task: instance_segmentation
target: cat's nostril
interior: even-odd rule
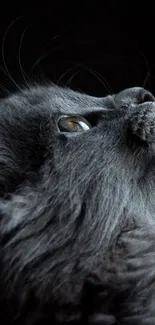
[[[140,94],[139,101],[140,105],[141,103],[150,102],[154,102],[155,100],[155,98],[152,94],[152,93],[144,89],[143,89]]]

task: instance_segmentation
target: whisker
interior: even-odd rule
[[[38,64],[39,66],[39,63],[47,57],[54,53],[55,51],[60,49],[61,47],[62,46],[58,45],[50,50],[51,51],[45,52],[49,45],[56,40],[60,38],[61,38],[62,34],[63,32],[63,34],[67,31],[68,27],[65,29],[60,33],[56,35],[49,40],[43,48],[39,57],[33,64],[30,71],[31,72],[35,69]]]
[[[147,88],[147,84],[149,89],[149,81],[150,73],[148,72],[144,80],[143,84],[143,88]]]
[[[1,84],[0,83],[0,88],[4,91],[2,92],[9,94],[7,95],[12,95],[14,94],[5,87]]]
[[[52,53],[57,50],[60,49],[60,46],[58,46],[56,47],[50,51],[44,54],[40,55],[38,59],[36,59],[32,66],[30,70],[30,73],[32,73],[32,72],[36,67],[37,66],[46,58],[50,56],[51,54]]]
[[[8,94],[13,95],[13,93],[7,89],[4,85],[0,84],[1,89],[8,93]],[[8,77],[7,73],[1,65],[0,64],[0,68],[7,77]]]
[[[23,39],[25,34],[27,30],[27,26],[22,34],[19,46],[19,55],[18,53],[19,61],[19,65],[22,76],[25,82],[29,89],[30,89],[30,87],[26,78],[23,67],[22,68],[21,57],[21,51]]]
[[[12,76],[8,69],[5,59],[4,50],[4,46],[6,38],[7,35],[10,29],[16,21],[17,21],[23,17],[24,16],[19,16],[21,17],[16,18],[8,27],[6,30],[6,31],[3,38],[2,45],[2,58],[5,69],[7,73],[7,75],[13,83],[17,88],[18,90],[22,90],[20,88]]]
[[[92,68],[87,66],[83,66],[85,67],[83,68],[87,70],[94,75],[101,83],[108,92],[109,93],[113,93],[113,91],[109,84],[108,83],[105,78]]]
[[[57,84],[58,86],[60,82],[67,74],[67,73],[73,70],[73,67],[72,67],[68,69],[63,73],[61,74],[57,82]]]
[[[70,87],[71,85],[72,80],[76,77],[76,74],[77,76],[80,72],[80,70],[77,71],[71,75],[71,78],[70,76],[66,83],[66,85]]]
[[[150,70],[148,61],[146,57],[139,47],[137,45],[137,50],[138,50],[141,56],[144,60],[144,62],[146,66],[147,71],[146,74],[143,84],[144,89],[147,85],[150,75]]]

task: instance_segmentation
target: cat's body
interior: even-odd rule
[[[155,324],[155,310],[154,306],[155,292],[155,122],[155,105],[153,96],[142,88],[134,88],[106,98],[95,98],[53,86],[38,86],[2,100],[0,104],[0,274],[0,315],[3,324],[32,325],[41,324],[85,324],[89,322],[93,324],[114,324],[128,325]]]

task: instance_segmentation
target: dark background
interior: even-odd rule
[[[155,20],[154,1],[139,2],[125,1],[101,1],[100,5],[96,2],[79,4],[79,2],[72,2],[72,5],[64,1],[51,2],[47,3],[43,1],[39,4],[26,2],[20,3],[4,2],[0,12],[0,72],[1,96],[3,96],[7,90],[11,91],[17,89],[16,82],[19,86],[25,83],[34,81],[39,82],[44,82],[50,80],[61,85],[67,85],[74,89],[81,90],[92,95],[103,96],[110,93],[117,92],[124,88],[135,86],[144,86],[155,94]]]

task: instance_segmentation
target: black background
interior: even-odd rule
[[[14,84],[20,85],[33,80],[37,82],[42,82],[50,80],[61,85],[67,85],[74,89],[81,90],[89,94],[99,96],[117,92],[124,88],[135,86],[144,86],[155,94],[155,18],[154,1],[135,2],[129,1],[103,1],[99,3],[95,2],[89,3],[70,2],[60,1],[47,3],[43,1],[39,3],[31,2],[15,3],[3,2],[0,13],[0,71],[1,97],[5,92],[4,87],[11,91],[18,87]]]

